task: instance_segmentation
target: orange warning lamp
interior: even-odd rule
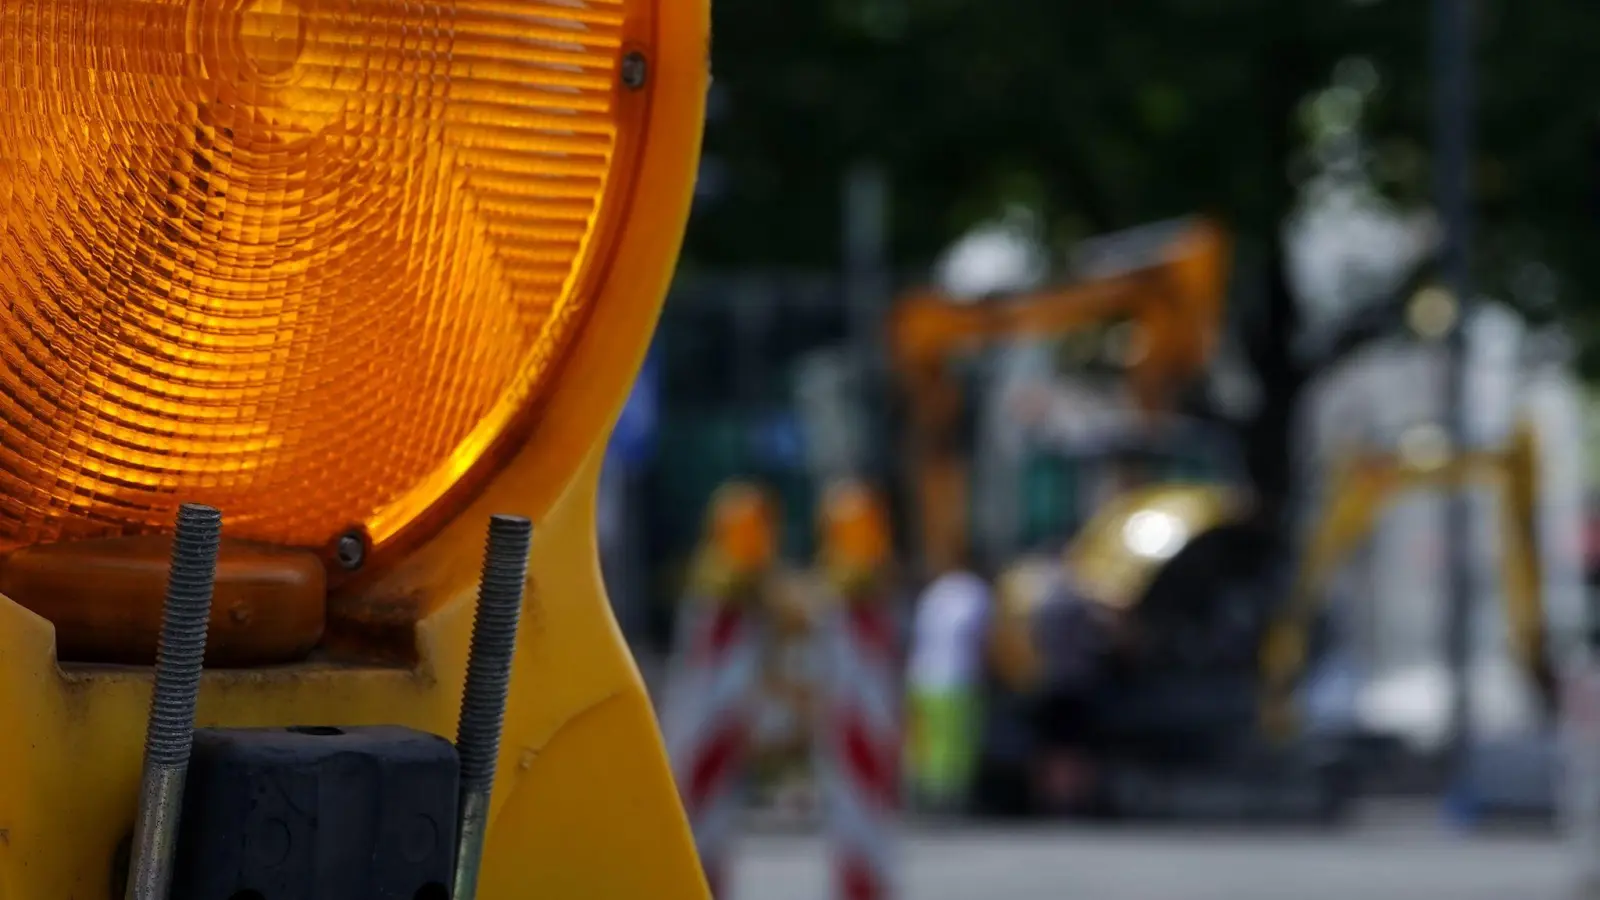
[[[111,858],[131,819],[150,670],[78,664],[147,661],[153,651],[171,523],[180,503],[208,503],[224,513],[209,662],[199,706],[201,724],[380,723],[453,734],[484,523],[491,511],[534,519],[529,622],[519,645],[480,898],[502,900],[531,895],[697,898],[705,894],[641,684],[611,620],[595,563],[594,496],[602,445],[643,357],[673,270],[693,193],[708,76],[708,0],[462,0],[444,5],[381,0],[7,0],[0,8],[0,546],[0,812],[9,840],[0,855],[0,897],[103,897]]]
[[[0,101],[0,552],[75,541],[77,547],[23,553],[0,584],[63,629],[66,648],[100,658],[151,654],[159,594],[121,589],[117,624],[149,637],[124,654],[105,646],[106,621],[94,615],[108,572],[131,573],[128,546],[77,543],[162,532],[184,500],[225,509],[230,538],[316,553],[334,585],[394,568],[458,515],[525,449],[569,471],[603,425],[607,402],[561,420],[567,405],[602,398],[634,370],[625,353],[595,353],[621,321],[648,333],[695,172],[681,151],[646,150],[647,140],[683,146],[699,131],[689,90],[663,108],[660,51],[676,41],[687,56],[701,40],[658,0],[597,0],[583,4],[466,2],[444,7],[306,0],[202,0],[150,3],[98,0],[73,5],[26,1],[10,12]],[[322,581],[277,597],[295,613],[257,609],[225,578],[222,605],[250,620],[259,642],[296,653],[321,637]],[[652,276],[637,291],[618,272]],[[154,543],[148,560],[164,565],[164,549]]]
[[[645,50],[657,37],[656,3],[601,0],[585,4],[466,2],[443,6],[298,0],[97,3],[22,2],[8,12],[0,149],[5,178],[0,231],[0,470],[0,548],[153,532],[168,527],[181,497],[229,510],[230,536],[294,547],[331,548],[352,531],[370,544],[369,564],[380,565],[448,517],[531,437],[583,330],[623,312],[604,290],[628,220],[646,225],[653,192],[682,196],[690,171],[665,184],[639,178],[650,115]],[[675,242],[662,239],[646,255],[669,261]]]
[[[889,562],[893,551],[888,513],[879,496],[867,485],[852,479],[832,483],[825,492],[820,508],[820,538],[822,556],[830,568],[857,573],[876,572]]]
[[[736,481],[721,485],[711,498],[708,517],[708,539],[721,561],[737,575],[749,575],[764,571],[772,565],[777,555],[776,510],[771,497],[759,487],[748,482]]]

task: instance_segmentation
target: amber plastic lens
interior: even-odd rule
[[[42,542],[160,531],[183,500],[223,508],[230,536],[297,546],[328,546],[350,527],[365,527],[376,549],[438,504],[535,408],[584,317],[587,279],[620,212],[632,87],[619,84],[631,38],[650,13],[644,0],[491,0],[421,3],[392,0],[7,0],[0,4],[0,549]]]
[[[856,481],[835,482],[825,494],[821,511],[821,533],[823,552],[835,562],[849,567],[872,568],[880,566],[888,559],[892,551],[887,511],[871,489]]]
[[[736,481],[721,485],[710,500],[708,516],[708,538],[727,563],[742,572],[752,572],[764,569],[771,564],[777,552],[776,511],[769,495],[756,485]]]

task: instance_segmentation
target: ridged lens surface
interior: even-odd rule
[[[341,0],[0,0],[0,547],[162,530],[183,500],[222,508],[230,537],[323,547],[352,525],[364,525],[378,546],[435,505],[548,387],[548,374],[580,323],[582,283],[610,207],[609,177],[618,151],[618,71],[629,10],[624,0],[492,0],[439,3]]]

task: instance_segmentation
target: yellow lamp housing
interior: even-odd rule
[[[697,166],[708,76],[708,0],[464,0],[440,6],[385,0],[7,0],[0,19],[0,552],[0,665],[0,900],[111,897],[118,846],[132,830],[152,670],[58,650],[57,629],[85,629],[69,646],[115,651],[118,621],[147,643],[151,577],[140,548],[160,543],[180,502],[197,501],[223,510],[226,545],[217,598],[232,597],[227,646],[244,649],[204,674],[196,722],[203,727],[394,724],[454,737],[485,523],[496,512],[537,522],[478,897],[702,898],[708,896],[641,679],[612,619],[597,565],[595,501],[604,442],[645,353],[678,254]],[[274,614],[275,584],[287,603],[325,605]],[[251,644],[251,627],[292,629]]]

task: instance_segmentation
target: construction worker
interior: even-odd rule
[[[970,564],[951,568],[932,581],[918,599],[914,614],[907,680],[910,706],[910,731],[907,749],[907,766],[913,795],[918,805],[934,811],[952,811],[964,805],[970,791],[983,731],[982,699],[986,646],[995,603],[991,586]]]

